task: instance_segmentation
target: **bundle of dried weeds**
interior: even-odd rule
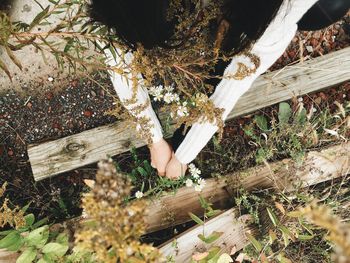
[[[319,204],[316,202],[314,202],[309,205],[305,207],[300,209],[301,213],[314,224],[328,230],[328,234],[326,238],[335,244],[334,251],[335,251],[334,258],[334,262],[343,263],[350,263],[350,224],[344,224],[339,217],[335,216],[330,208],[325,205]]]
[[[127,204],[125,202],[126,197],[130,196],[131,185],[128,179],[122,175],[118,174],[115,167],[111,161],[104,161],[99,163],[99,169],[96,177],[96,181],[91,191],[83,196],[82,203],[87,219],[81,226],[81,229],[76,232],[76,243],[78,247],[95,253],[98,262],[110,263],[121,262],[159,262],[161,257],[157,249],[149,245],[143,244],[138,240],[145,231],[144,213],[145,215],[146,204],[144,200],[137,200]]]
[[[13,209],[12,210],[9,206],[8,207],[9,199],[5,198],[0,208],[0,228],[1,228],[7,225],[7,224],[13,228],[17,229],[22,227],[25,226],[26,222],[24,216],[24,211],[22,210],[17,206]],[[0,199],[4,194],[6,190],[7,183],[5,182],[0,189]]]

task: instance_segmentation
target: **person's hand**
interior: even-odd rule
[[[180,176],[184,176],[187,169],[187,165],[185,164],[183,164],[178,160],[173,151],[171,160],[169,162],[166,167],[166,177],[167,177],[171,179],[178,179]]]
[[[173,151],[170,145],[163,139],[161,139],[161,141],[154,143],[149,147],[151,156],[151,166],[156,169],[157,169],[159,175],[161,176],[165,176],[166,168],[166,167],[168,163],[171,159],[172,157]]]

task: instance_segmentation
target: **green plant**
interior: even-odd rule
[[[240,188],[238,192],[237,197],[234,198],[235,202],[239,209],[241,214],[247,213],[251,215],[253,219],[253,220],[256,224],[260,225],[260,222],[259,211],[262,205],[263,200],[258,196],[248,192],[244,189]]]
[[[289,156],[300,165],[302,164],[306,150],[309,148],[320,144],[321,140],[325,141],[346,140],[347,132],[349,129],[348,121],[350,108],[348,103],[341,104],[336,101],[334,103],[337,107],[339,111],[332,112],[327,108],[318,114],[315,114],[312,106],[308,113],[301,102],[295,106],[294,112],[291,106],[285,102],[280,103],[278,108],[277,117],[273,116],[269,122],[265,115],[258,115],[254,117],[254,123],[245,127],[244,131],[247,136],[251,139],[253,144],[257,147],[256,152],[256,163],[262,163],[280,156],[284,157]]]
[[[232,258],[226,253],[220,253],[221,249],[219,246],[215,246],[211,245],[212,244],[222,236],[223,232],[214,231],[208,235],[204,234],[205,225],[205,221],[210,218],[215,216],[221,212],[220,210],[216,210],[212,208],[212,204],[206,200],[199,194],[199,201],[203,210],[203,220],[194,214],[189,212],[190,218],[198,224],[196,225],[201,225],[203,228],[203,233],[198,235],[198,238],[207,245],[210,245],[210,247],[207,251],[199,253],[195,253],[192,257],[192,261],[190,262],[197,263],[226,263],[233,262]]]
[[[130,179],[135,189],[137,189],[144,194],[143,196],[151,197],[155,198],[160,195],[165,191],[171,191],[176,192],[180,187],[184,186],[187,177],[181,177],[176,180],[172,180],[166,177],[158,176],[157,172],[150,164],[148,160],[143,160],[139,156],[137,152],[135,147],[132,147],[131,152],[131,162],[128,163],[128,171],[125,171],[125,173]],[[123,170],[119,165],[115,163],[116,166],[119,171]],[[126,199],[130,200],[135,197],[131,196]]]
[[[9,212],[7,212],[3,215],[9,225],[14,228],[0,232],[0,248],[19,253],[19,256],[16,263],[28,263],[32,262],[45,263],[57,262],[72,263],[76,263],[80,262],[85,263],[93,262],[90,253],[79,251],[73,248],[73,251],[69,251],[68,236],[65,232],[60,233],[56,231],[51,231],[46,218],[36,221],[34,214],[30,213],[31,214],[24,215],[29,207],[29,204],[20,210],[20,216],[23,217],[24,222],[18,225],[19,219],[18,210],[13,216],[9,216]],[[4,192],[5,186],[2,189],[2,195]]]

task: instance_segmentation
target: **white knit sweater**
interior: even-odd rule
[[[254,44],[250,52],[260,58],[260,65],[255,72],[241,80],[237,80],[232,78],[225,78],[225,76],[234,74],[238,68],[238,62],[253,66],[249,58],[243,55],[239,55],[235,56],[225,70],[223,78],[217,86],[214,93],[210,98],[216,107],[224,108],[223,119],[225,120],[233,108],[240,97],[250,88],[257,77],[263,73],[282,55],[297,31],[297,23],[310,7],[318,1],[316,0],[284,0],[277,14],[263,34]],[[208,122],[206,123],[197,123],[193,124],[183,141],[175,152],[175,156],[181,163],[186,164],[191,162],[208,142],[218,129],[216,125]],[[131,98],[132,92],[131,88],[128,84],[126,78],[114,72],[110,71],[111,80],[118,95],[121,101],[125,99]],[[151,130],[153,142],[157,142],[163,137],[162,132],[162,128],[156,115],[151,106],[148,106],[139,116],[148,116],[154,126]],[[137,99],[140,104],[144,104],[150,99],[146,89],[140,85],[137,95]],[[114,58],[107,48],[105,52],[107,57],[106,63],[111,66],[119,65],[120,61],[120,57]],[[132,54],[128,53],[126,57],[126,63],[132,59]],[[141,75],[140,80],[142,81]]]

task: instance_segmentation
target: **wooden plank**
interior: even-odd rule
[[[215,208],[225,209],[231,206],[230,201],[233,193],[238,187],[242,187],[249,191],[273,188],[283,191],[294,187],[296,183],[301,183],[301,186],[305,186],[312,185],[343,176],[350,173],[350,142],[339,145],[333,146],[320,152],[314,151],[307,153],[303,166],[298,168],[291,159],[287,159],[265,166],[254,167],[242,172],[235,173],[224,176],[219,179],[211,179],[207,180],[206,186],[200,195],[209,200],[213,204]],[[151,202],[148,209],[149,212],[146,217],[147,231],[151,232],[190,221],[189,212],[199,215],[203,215],[203,210],[200,205],[198,197],[198,193],[191,188],[183,187],[175,194],[169,194]]]
[[[262,187],[276,187],[282,190],[293,190],[293,186],[297,183],[297,179],[301,179],[304,187],[306,187],[328,180],[334,179],[343,175],[349,174],[350,170],[350,142],[341,146],[332,147],[321,152],[312,152],[308,155],[306,164],[296,170],[291,161],[287,160],[274,164],[259,171],[255,170],[253,175],[250,175],[242,182],[249,190]],[[233,208],[210,220],[203,226],[196,225],[189,230],[183,233],[159,247],[164,256],[173,256],[174,262],[190,262],[192,256],[195,252],[204,251],[212,246],[220,246],[222,253],[229,253],[234,246],[238,251],[249,243],[245,234],[247,230],[255,231],[256,230],[247,224],[244,215],[239,217],[238,209]],[[203,232],[208,235],[214,231],[223,232],[225,233],[210,246],[204,244],[197,236]],[[191,211],[191,208],[186,206],[183,210]],[[287,176],[280,177],[287,171]],[[261,172],[265,175],[263,177],[257,172]],[[264,229],[268,229],[264,222]],[[176,241],[176,248],[174,245]]]
[[[195,251],[205,251],[212,246],[218,246],[221,248],[220,253],[229,253],[234,247],[238,250],[243,249],[248,244],[248,240],[245,235],[246,231],[251,230],[245,223],[250,217],[245,215],[245,216],[238,217],[239,214],[238,209],[233,208],[212,219],[205,223],[205,226],[196,226],[176,237],[165,244],[159,247],[159,249],[165,257],[168,256],[173,256],[174,262],[191,262],[191,257]],[[217,240],[211,244],[207,245],[199,240],[198,235],[203,234],[207,236],[214,231],[223,232],[222,236]],[[176,246],[174,246],[174,241],[176,242]]]
[[[294,163],[291,159],[287,159],[265,166],[261,166],[249,169],[243,172],[230,174],[219,179],[209,179],[205,188],[201,195],[215,204],[215,207],[223,209],[227,207],[227,201],[232,197],[229,193],[238,187],[241,186],[251,191],[271,188],[275,188],[281,190],[292,190],[294,185],[300,182],[302,186],[306,187],[329,180],[335,179],[350,173],[350,142],[330,147],[319,152],[315,151],[309,152],[306,157],[304,164],[300,167],[296,167]],[[189,212],[195,213],[200,216],[203,212],[198,200],[198,194],[191,189],[184,187],[179,190],[175,195],[169,194],[156,201],[151,202],[148,208],[149,213],[145,219],[147,225],[147,233],[165,228],[174,224],[178,224],[190,221]],[[212,231],[224,232],[223,236],[213,244],[220,246],[222,252],[230,252],[232,247],[236,247],[237,250],[241,249],[248,243],[245,233],[248,230],[255,231],[246,224],[248,217],[245,215],[239,217],[238,209],[232,208],[207,222],[204,229],[206,235]],[[188,262],[192,254],[197,251],[208,247],[198,239],[197,235],[203,232],[202,226],[195,226],[160,247],[165,256],[175,256],[175,262]],[[0,263],[2,262],[11,263],[15,261],[1,261],[16,255],[12,253],[0,250]],[[173,219],[169,221],[163,220],[173,214]],[[172,245],[176,239],[177,249]],[[74,223],[78,220],[74,218]]]
[[[5,249],[0,249],[0,263],[15,263],[19,255],[16,253],[4,250]]]
[[[289,99],[294,96],[305,94],[335,85],[341,83],[350,79],[350,47],[321,57],[310,60],[304,63],[286,67],[282,70],[269,73],[263,75],[254,83],[252,88],[244,95],[241,98],[229,116],[228,119],[251,112],[264,107]],[[28,150],[29,159],[31,164],[34,177],[36,181],[89,164],[96,162],[108,155],[116,155],[130,150],[131,143],[137,147],[145,146],[144,142],[136,138],[135,132],[122,123],[100,127],[74,135],[38,145],[29,145]],[[172,136],[169,133],[166,137]]]

